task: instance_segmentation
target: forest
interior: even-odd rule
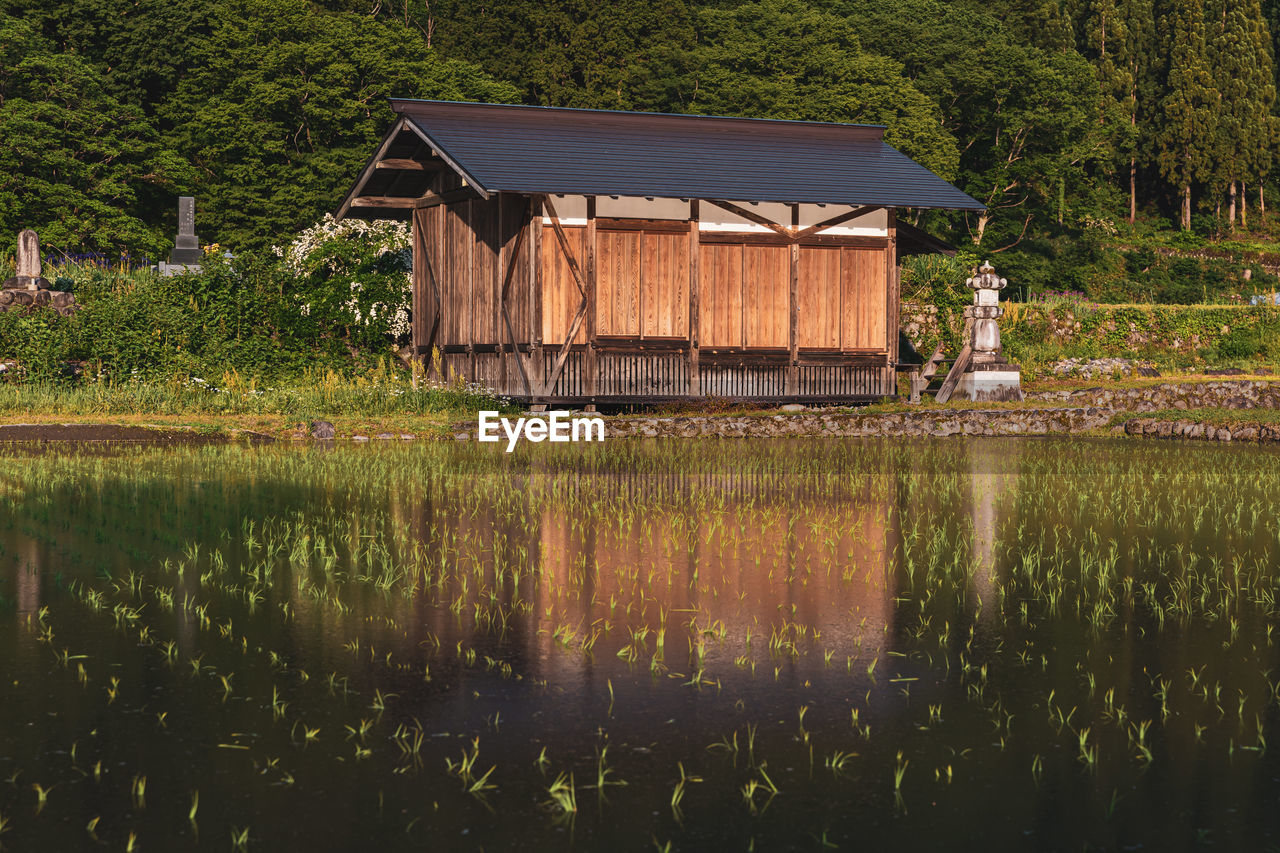
[[[237,252],[271,249],[333,210],[392,117],[384,99],[395,96],[884,124],[888,141],[986,204],[986,214],[925,214],[911,217],[954,244],[991,257],[1026,293],[1046,288],[1117,289],[1117,299],[1149,302],[1166,259],[1153,246],[1191,249],[1234,237],[1236,246],[1271,246],[1268,204],[1280,202],[1273,159],[1279,141],[1273,35],[1280,31],[1280,0],[654,0],[514,2],[436,0],[0,0],[0,235],[34,226],[52,251],[157,258],[171,245],[177,194],[197,196],[200,238]],[[1201,263],[1194,289],[1208,298],[1216,275]],[[1101,251],[1111,244],[1145,252],[1139,258]]]

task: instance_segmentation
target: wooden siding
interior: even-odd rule
[[[742,244],[703,244],[699,261],[700,276],[699,329],[700,345],[705,348],[726,347],[739,347],[743,345],[742,303],[743,295],[743,260],[744,248]]]
[[[800,349],[887,352],[885,315],[888,287],[886,268],[886,250],[839,247],[801,246],[798,297],[798,345]]]
[[[842,307],[842,348],[846,350],[866,350],[886,353],[888,344],[885,318],[888,290],[887,270],[888,251],[856,249],[843,249],[839,288]],[[895,330],[898,322],[896,315],[892,319]]]
[[[551,228],[545,226],[541,242],[542,306],[542,343],[549,345],[562,344],[581,303],[582,296],[563,251]],[[581,269],[585,271],[585,227],[564,227],[566,240]],[[582,324],[573,343],[587,343],[586,325]]]
[[[784,348],[788,346],[789,330],[789,290],[790,260],[788,247],[782,246],[763,246],[745,245],[744,250],[744,267],[745,347]]]
[[[642,280],[643,270],[641,246],[642,234],[636,231],[599,230],[598,234],[597,325],[597,334],[604,336],[639,336],[641,332]]]
[[[803,349],[840,349],[840,337],[841,301],[838,294],[841,277],[841,264],[843,249],[831,247],[801,247],[799,254],[798,313],[797,346]]]
[[[688,240],[687,234],[645,231],[642,236],[642,301],[644,321],[642,335],[647,338],[688,338],[689,263]]]
[[[598,266],[596,332],[604,337],[688,338],[689,261],[687,227],[683,234],[668,227],[623,230],[616,227],[616,221],[607,221],[611,227],[600,226],[597,239],[597,262]]]
[[[553,401],[651,399],[697,396],[821,399],[870,398],[895,392],[888,347],[894,319],[886,314],[896,297],[892,242],[862,238],[790,240],[781,236],[699,232],[681,221],[594,219],[594,227],[563,225],[564,238],[593,299],[568,354],[563,340],[583,303],[583,295],[553,226],[542,221],[540,201],[501,193],[491,200],[460,200],[414,211],[413,338],[422,357],[439,348],[446,378],[459,376],[513,397]],[[592,230],[596,235],[594,254],[586,243]],[[797,308],[792,330],[792,299]]]

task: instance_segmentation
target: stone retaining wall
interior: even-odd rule
[[[1280,381],[1214,381],[1199,383],[1164,383],[1135,388],[1098,388],[1030,393],[1027,400],[1068,405],[1001,409],[924,409],[887,413],[866,413],[845,408],[813,409],[769,415],[618,416],[605,419],[608,438],[761,438],[806,437],[1071,435],[1106,430],[1133,435],[1195,438],[1207,440],[1280,441],[1280,424],[1244,423],[1225,427],[1141,418],[1130,420],[1123,426],[1109,426],[1116,414],[1190,408],[1257,409],[1280,409]],[[473,439],[475,423],[455,425],[453,436],[457,441]]]
[[[1172,421],[1149,418],[1138,418],[1127,421],[1124,425],[1124,432],[1129,435],[1165,438],[1179,438],[1221,442],[1240,441],[1269,442],[1280,441],[1280,424],[1245,423],[1221,426],[1179,420]]]
[[[822,411],[749,417],[719,416],[629,417],[608,419],[606,430],[609,438],[636,437],[734,438],[979,435],[988,436],[1070,434],[1100,429],[1108,425],[1114,411],[1091,407],[1074,408],[928,411],[881,414],[861,414],[844,411]]]
[[[1025,397],[1029,401],[1076,406],[1093,406],[1127,412],[1141,412],[1171,409],[1219,408],[1236,409],[1269,408],[1280,409],[1280,381],[1218,381],[1187,383],[1163,383],[1131,388],[1110,388],[1102,387],[1086,389],[1027,393]]]

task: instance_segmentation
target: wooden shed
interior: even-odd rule
[[[413,350],[429,364],[530,404],[583,405],[722,397],[776,402],[867,401],[897,393],[899,258],[907,253],[945,250],[945,245],[897,219],[896,209],[981,209],[981,204],[883,142],[883,127],[871,126],[393,99],[396,121],[344,200],[337,216],[412,219],[414,249]]]

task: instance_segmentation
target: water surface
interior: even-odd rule
[[[1276,625],[1280,456],[1270,449],[1094,440],[947,439],[942,441],[622,442],[587,448],[527,448],[510,456],[490,447],[142,447],[45,453],[7,450],[0,462],[0,846],[17,850],[134,849],[717,849],[1272,849],[1280,835]]]

